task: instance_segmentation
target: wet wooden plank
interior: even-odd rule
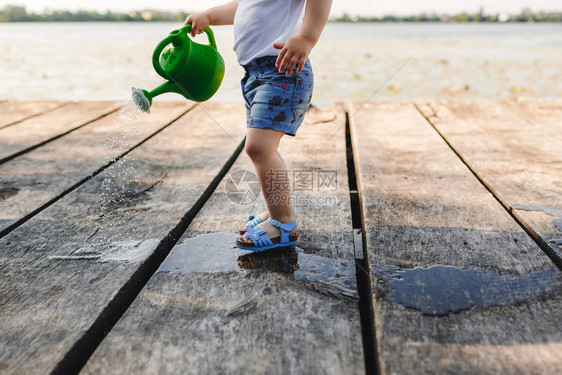
[[[75,343],[87,332],[95,336],[89,329],[98,317],[109,318],[119,307],[119,303],[110,302],[114,298],[119,301],[126,297],[142,276],[159,255],[148,256],[158,247],[162,251],[170,240],[170,233],[210,183],[241,141],[245,131],[243,106],[239,104],[221,104],[205,103],[206,112],[198,107],[135,150],[112,171],[91,180],[0,240],[0,246],[3,250],[0,259],[0,366],[3,374],[48,374]],[[133,166],[136,181],[128,184],[125,201],[100,208],[100,195],[104,179],[122,171],[121,163]],[[97,326],[102,332],[106,328],[103,318]],[[104,185],[112,190],[119,189],[119,184]],[[83,342],[87,350],[89,343],[88,339]],[[64,367],[60,373],[70,373]]]
[[[0,129],[20,123],[26,119],[38,116],[55,108],[69,104],[68,102],[48,101],[5,101],[0,103]]]
[[[17,154],[31,147],[51,139],[56,136],[67,132],[86,123],[118,109],[123,103],[107,102],[77,102],[66,105],[45,113],[43,115],[26,120],[16,126],[12,126],[5,128],[0,131],[0,163],[4,163],[9,159],[11,155]]]
[[[439,130],[479,175],[485,180],[498,196],[530,229],[538,234],[553,253],[557,255],[558,264],[562,266],[562,151],[562,101],[558,99],[527,99],[489,100],[479,99],[420,101],[418,105],[424,114]]]
[[[111,373],[257,373],[280,374],[295,373],[352,374],[364,372],[359,316],[356,299],[347,297],[356,294],[349,198],[347,183],[343,110],[338,106],[337,118],[325,123],[311,124],[322,119],[333,118],[331,111],[311,113],[295,138],[283,138],[281,151],[292,170],[309,171],[317,178],[319,172],[337,171],[337,183],[333,189],[316,189],[316,181],[311,190],[294,190],[295,196],[300,197],[295,209],[303,242],[294,250],[272,251],[259,254],[240,250],[233,246],[237,231],[247,216],[264,210],[263,196],[240,205],[241,200],[254,186],[253,167],[245,154],[241,155],[227,176],[201,211],[161,267],[89,361],[82,374]],[[338,203],[329,206],[312,200],[320,197],[333,199]],[[245,172],[237,194],[231,182],[242,178]]]
[[[562,318],[562,274],[471,173],[410,103],[367,103],[361,110],[355,102],[350,111],[353,144],[364,218],[366,245],[374,280],[374,305],[378,356],[382,374],[419,374],[424,373],[535,374],[558,373],[562,368],[562,361],[558,353],[562,339],[559,323]]]
[[[151,115],[141,116],[134,129],[129,123],[119,122],[117,113],[105,117],[93,123],[10,162],[0,166],[0,184],[3,195],[0,199],[0,234],[2,235],[40,208],[45,205],[116,157],[125,152],[142,140],[191,107],[183,103],[156,103]],[[107,105],[104,110],[117,104]]]

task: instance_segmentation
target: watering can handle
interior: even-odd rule
[[[209,27],[207,27],[202,30],[207,34],[207,35],[209,43],[210,46],[216,49],[218,49],[217,48],[213,32],[212,31]],[[191,25],[189,24],[184,27],[187,31],[188,34],[191,30]]]
[[[218,49],[217,48],[213,32],[212,31],[209,27],[207,27],[202,30],[207,34],[209,45],[216,49]],[[184,31],[187,36],[190,33],[192,25],[190,24],[189,24],[179,29],[179,34],[183,33]]]
[[[172,44],[177,45],[181,44],[181,40],[178,36],[184,32],[187,34],[191,31],[191,24],[188,24],[180,29],[172,32],[173,33],[159,43],[154,51],[152,60],[155,71],[163,77],[167,77],[167,74],[161,66],[159,62],[160,55],[163,49],[171,43]],[[217,48],[213,32],[210,28],[206,27],[203,30],[207,35],[209,41],[209,45],[214,48],[217,49]]]

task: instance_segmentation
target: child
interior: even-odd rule
[[[254,164],[266,202],[268,211],[250,219],[240,231],[243,235],[236,240],[236,246],[256,251],[293,245],[298,242],[297,225],[291,206],[291,194],[287,166],[277,149],[283,134],[294,136],[309,106],[313,88],[313,75],[308,56],[319,38],[329,15],[332,0],[233,0],[227,4],[209,9],[202,13],[190,15],[184,23],[193,25],[190,33],[194,36],[210,25],[234,25],[234,48],[238,61],[245,68],[245,75],[241,82],[243,96],[245,100],[247,123],[246,152]],[[304,18],[300,20],[304,8]]]

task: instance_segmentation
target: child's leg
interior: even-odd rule
[[[277,149],[280,141],[284,133],[276,130],[256,128],[248,128],[245,148],[248,155],[254,164],[265,200],[271,217],[281,222],[290,222],[294,220],[291,211],[290,199],[291,195],[289,183],[287,166]],[[286,181],[277,181],[276,176],[287,177]]]
[[[258,214],[257,215],[261,221],[261,222],[266,221],[269,217],[269,211],[265,211]],[[240,234],[244,234],[247,230],[248,223],[252,223],[249,219],[248,222],[242,225],[239,230]],[[279,152],[277,150],[277,155],[284,165],[286,170],[288,170],[288,168],[285,162]],[[256,225],[254,224],[250,224],[252,227]],[[254,220],[256,219],[252,219],[252,221]]]

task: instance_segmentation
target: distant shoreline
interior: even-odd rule
[[[354,24],[381,23],[425,24],[423,23],[432,24],[438,23],[441,24],[522,24],[526,23],[531,24],[538,23],[542,24],[553,23],[562,23],[562,20],[546,21],[506,21],[502,22],[492,21],[488,22],[460,21],[443,21],[435,20],[413,21],[396,21],[388,20],[366,21],[353,21],[329,20],[328,23],[345,23]],[[0,24],[21,23],[21,24],[30,23],[104,23],[102,22],[111,23],[148,23],[171,22],[183,22],[183,20],[152,20],[148,21],[142,20],[109,20],[105,19],[93,20],[33,20],[17,21],[9,20],[11,21],[0,20]]]
[[[80,11],[72,12],[64,10],[47,10],[42,13],[29,13],[24,6],[7,5],[0,12],[0,23],[15,22],[183,22],[190,13],[186,12],[172,12],[149,10],[132,11],[127,13],[115,13],[111,12],[101,13],[94,11]],[[562,22],[562,11],[550,12],[533,12],[525,8],[518,14],[496,13],[487,15],[482,7],[477,13],[462,13],[451,15],[440,13],[423,13],[416,15],[403,16],[387,15],[379,17],[362,17],[346,14],[328,21],[333,22],[376,23],[384,22],[411,23],[437,22],[442,23],[507,23]]]

